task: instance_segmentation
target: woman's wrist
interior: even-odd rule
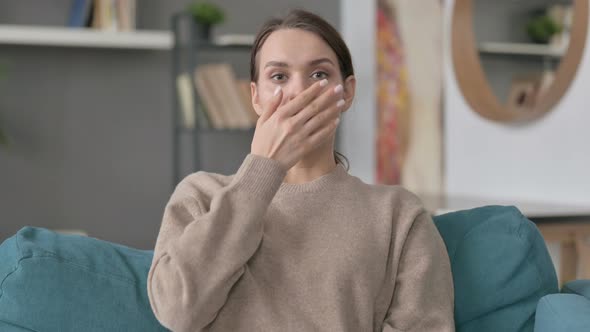
[[[286,176],[286,170],[281,163],[273,159],[257,155],[251,153],[247,155],[242,164],[234,176],[233,181],[234,186],[245,190],[250,194],[271,200]]]

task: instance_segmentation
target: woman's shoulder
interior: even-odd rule
[[[353,193],[355,206],[361,206],[368,211],[370,211],[381,219],[393,221],[397,228],[403,224],[410,225],[416,217],[425,212],[426,210],[420,198],[414,193],[400,185],[368,184],[357,178],[352,181],[352,186],[348,191]]]
[[[361,209],[372,216],[375,221],[375,225],[381,225],[387,227],[395,227],[397,233],[399,232],[406,233],[421,214],[427,212],[421,200],[415,193],[400,185],[368,184],[358,179],[355,179],[353,185],[346,191],[351,193],[350,197],[352,205],[355,209]]]
[[[417,195],[404,187],[400,185],[370,185],[377,194],[385,196],[388,200],[391,205],[402,209],[410,209],[418,211],[424,210],[422,201]]]
[[[408,208],[412,207],[421,208],[423,205],[419,197],[414,193],[400,185],[370,184],[364,182],[358,178],[351,176],[353,186],[356,187],[355,191],[360,194],[372,200],[381,201],[385,203]]]

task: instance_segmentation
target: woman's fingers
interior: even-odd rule
[[[327,78],[315,83],[302,92],[282,107],[281,111],[281,115],[285,118],[291,117],[301,111],[305,107],[309,104],[320,95],[320,94],[328,84]]]
[[[331,121],[333,121],[339,117],[343,109],[345,103],[343,99],[336,102],[332,101],[333,103],[331,106],[324,109],[320,112],[315,115],[305,123],[301,129],[301,133],[303,137],[306,137],[321,129],[323,127],[330,124]]]
[[[304,154],[307,153],[323,143],[332,136],[335,132],[339,124],[340,118],[335,118],[330,121],[324,126],[310,136],[308,138],[304,145]]]
[[[269,119],[276,111],[280,105],[282,100],[283,94],[282,90],[280,86],[278,86],[275,91],[273,96],[269,104],[269,108],[260,116],[259,121],[263,123]]]
[[[341,84],[335,87],[326,91],[312,101],[299,112],[293,116],[293,121],[295,125],[302,125],[306,123],[311,119],[317,115],[323,113],[327,109],[333,106],[342,100],[341,103],[343,103],[342,97],[343,93],[343,88]]]

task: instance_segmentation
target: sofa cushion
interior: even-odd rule
[[[434,218],[435,223],[446,245],[451,263],[455,293],[455,318],[457,331],[475,331],[479,332],[494,331],[533,331],[536,305],[543,295],[558,293],[557,277],[543,238],[534,224],[522,215],[516,207],[487,206],[478,208],[445,214]]]
[[[566,293],[577,294],[585,297],[590,300],[590,280],[577,280],[566,283],[562,288],[562,293]]]
[[[24,227],[0,245],[0,314],[0,325],[18,331],[167,331],[155,318],[148,302],[146,282],[153,252],[135,249],[92,238],[74,235],[62,235],[42,228]]]
[[[574,294],[553,294],[543,297],[538,304],[536,314],[535,332],[559,332],[557,331],[569,332],[590,331],[590,300],[582,296]]]
[[[32,330],[24,328],[24,327],[7,323],[0,320],[0,331],[5,332],[37,332]]]

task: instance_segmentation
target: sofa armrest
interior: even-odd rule
[[[552,294],[542,297],[537,306],[535,317],[535,332],[577,332],[590,331],[590,299],[580,295],[574,294]]]
[[[587,299],[590,300],[590,280],[575,280],[564,285],[562,289],[562,293],[575,294],[583,296]]]

